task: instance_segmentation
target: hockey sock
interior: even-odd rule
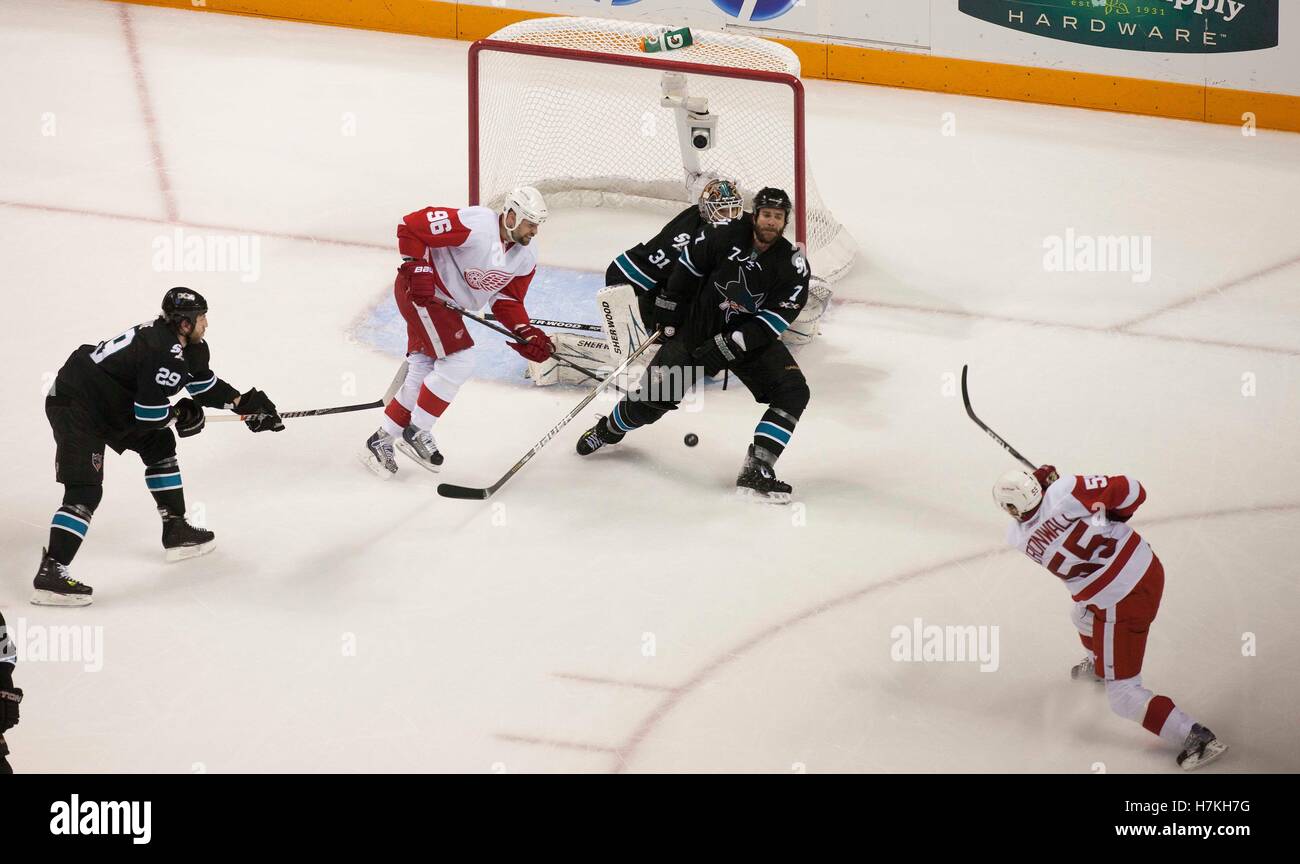
[[[398,398],[394,398],[386,406],[380,428],[391,437],[400,438],[403,429],[411,423],[411,410],[403,405]]]
[[[1184,743],[1195,721],[1175,705],[1171,699],[1162,695],[1156,695],[1148,704],[1142,722],[1143,727],[1167,741],[1179,746]]]
[[[411,413],[411,422],[419,428],[429,430],[448,407],[450,403],[436,395],[425,385],[421,385],[417,399],[416,407]]]
[[[616,404],[608,417],[607,424],[614,431],[625,434],[658,418],[657,416],[652,419],[637,417],[646,411],[644,403],[633,403],[625,399]],[[663,412],[659,412],[660,417]]]
[[[145,468],[145,478],[146,484],[154,498],[160,513],[165,519],[169,516],[185,516],[185,507],[181,476],[177,460],[173,455]]]
[[[78,505],[63,505],[55,513],[51,523],[48,552],[52,558],[65,566],[69,565],[77,552],[87,533],[92,513],[88,509]]]
[[[789,443],[798,419],[792,415],[778,408],[769,407],[756,427],[754,434],[754,443],[757,450],[766,450],[774,455],[773,462],[779,457]]]

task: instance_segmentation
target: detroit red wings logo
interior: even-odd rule
[[[497,270],[484,271],[473,267],[464,271],[464,279],[471,288],[478,291],[493,292],[499,291],[505,288],[513,278],[513,273]]]

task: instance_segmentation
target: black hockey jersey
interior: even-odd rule
[[[175,331],[160,318],[152,322],[137,325],[97,345],[82,345],[71,354],[56,378],[54,393],[81,400],[103,424],[105,433],[120,434],[138,428],[163,428],[172,418],[171,398],[184,389],[201,404],[211,407],[229,407],[238,393],[235,388],[216,377],[209,367],[210,349],[202,340],[183,347]]]
[[[616,271],[639,292],[657,292],[667,281],[682,249],[707,223],[702,216],[698,206],[692,205],[681,211],[653,238],[637,245],[617,256],[610,268],[611,275]]]
[[[681,251],[678,265],[662,293],[665,298],[689,304],[690,308],[682,333],[691,345],[702,343],[720,333],[740,333],[739,345],[749,354],[779,339],[797,317],[806,303],[811,272],[805,254],[781,236],[763,253],[755,252],[752,216],[747,213],[742,218],[720,225],[705,225]]]

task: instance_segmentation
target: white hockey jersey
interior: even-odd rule
[[[1125,522],[1145,500],[1146,492],[1135,479],[1125,475],[1111,476],[1062,476],[1045,490],[1041,504],[1032,516],[1024,522],[1013,522],[1008,532],[1008,542],[1063,581],[1075,601],[1103,608],[1112,607],[1128,594],[1146,572],[1155,556],[1150,545]]]
[[[479,312],[497,299],[504,292],[505,298],[521,302],[536,269],[536,253],[533,246],[501,242],[497,213],[487,207],[472,206],[464,208],[428,207],[406,215],[398,229],[399,248],[404,256],[425,259],[433,266],[439,292],[467,311]]]

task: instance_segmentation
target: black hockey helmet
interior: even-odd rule
[[[789,225],[793,204],[789,196],[784,190],[773,187],[764,187],[753,197],[753,212],[757,215],[758,211],[763,208],[781,209],[784,213],[786,226]]]
[[[196,325],[196,319],[208,312],[208,305],[206,299],[195,290],[185,287],[175,287],[168,290],[161,303],[162,317],[165,322],[174,328],[179,328],[180,321],[188,321],[193,329]]]

